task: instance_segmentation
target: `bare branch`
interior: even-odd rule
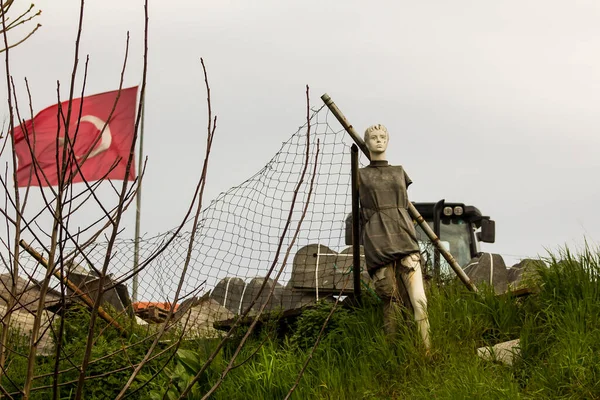
[[[259,290],[244,312],[239,316],[223,339],[213,351],[198,373],[193,378],[188,384],[181,394],[180,398],[184,398],[214,360],[226,341],[227,341],[239,324],[248,314],[265,288],[268,280],[277,265],[280,253],[291,222],[299,191],[304,181],[308,168],[310,157],[310,135],[311,127],[310,122],[309,89],[307,85],[306,92],[307,108],[306,156],[302,172],[293,194],[290,208],[286,222],[280,238],[273,262],[267,273]],[[272,295],[275,285],[273,285],[266,300],[263,304],[236,350],[224,372],[218,380],[203,398],[208,398],[219,386],[228,372],[233,366],[235,360],[241,349],[255,327],[267,304],[269,299]],[[278,278],[282,272],[305,215],[310,200],[310,196],[312,192],[312,185],[314,181],[314,173],[306,204],[292,241],[288,248],[284,257],[284,263],[279,271]],[[315,169],[317,164],[317,160],[315,160]]]
[[[208,121],[207,132],[207,140],[204,161],[201,175],[195,191],[193,202],[198,198],[198,202],[195,213],[185,261],[184,265],[176,291],[173,303],[176,304],[179,298],[184,283],[191,258],[195,237],[202,208],[204,192],[212,143],[216,128],[216,116],[214,126],[212,119],[212,108],[210,94],[210,88],[204,61],[201,57],[201,63],[203,70],[207,94]],[[121,399],[133,382],[135,378],[139,373],[165,331],[163,327],[142,361],[134,371],[121,391],[118,395],[116,399]],[[174,310],[172,306],[166,319],[168,320],[172,317]]]
[[[312,359],[315,351],[319,345],[325,330],[332,316],[337,309],[341,296],[345,289],[349,281],[350,280],[346,280],[339,294],[321,328],[313,346],[299,373],[295,382],[293,386],[291,387],[284,400],[288,400],[297,387],[309,363]]]
[[[3,325],[5,329],[3,329],[0,338],[0,378],[2,378],[6,360],[6,348],[8,340],[8,334],[11,317],[11,310],[14,305],[13,300],[16,296],[17,285],[16,280],[19,268],[19,253],[17,244],[20,239],[20,225],[21,221],[18,211],[15,221],[15,228],[13,248],[14,253],[9,254],[9,260],[12,261],[12,269],[11,273],[12,277],[11,294],[7,307],[7,312],[3,319]],[[13,95],[11,88],[11,82],[8,41],[6,31],[6,18],[5,14],[12,5],[12,0],[5,3],[4,0],[0,0],[0,7],[2,10],[2,24],[4,47],[6,48],[5,55],[5,61],[9,118],[9,127],[11,144],[14,149],[14,113],[12,101]],[[15,185],[14,192],[15,200],[15,209],[19,211],[20,203],[19,192]],[[17,164],[16,155],[13,151],[12,159],[13,167],[13,174],[16,183],[16,176]],[[8,190],[5,195],[8,197]],[[9,233],[7,228],[7,234]]]
[[[9,49],[11,49],[21,44],[31,37],[41,26],[41,24],[39,24],[23,38],[17,42],[11,45],[7,46],[6,45],[4,49],[0,49],[0,53],[7,51]]]

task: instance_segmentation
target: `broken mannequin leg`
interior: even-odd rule
[[[414,310],[414,317],[426,350],[428,353],[431,347],[429,333],[429,323],[427,313],[427,301],[423,281],[419,253],[414,253],[402,258],[401,265],[406,268],[401,275],[405,287],[407,291]]]

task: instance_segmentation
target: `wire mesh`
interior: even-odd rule
[[[192,298],[209,297],[233,314],[239,314],[254,297],[259,296],[256,309],[266,300],[266,294],[260,295],[256,292],[274,261],[275,267],[267,288],[275,287],[268,309],[286,309],[298,306],[327,294],[338,293],[347,280],[351,278],[351,250],[347,254],[337,255],[345,249],[345,217],[351,210],[350,189],[350,144],[345,131],[333,129],[328,122],[331,116],[326,108],[313,111],[310,120],[310,145],[306,139],[308,124],[301,126],[282,146],[272,159],[259,171],[239,185],[220,195],[201,211],[199,222],[192,245],[187,273],[182,277],[191,236],[192,220],[188,220],[179,234],[174,229],[152,237],[141,237],[139,244],[139,265],[144,267],[138,274],[138,302],[177,304]],[[134,240],[121,239],[114,243],[109,269],[113,281],[123,280],[131,296],[131,273],[134,263]],[[100,267],[106,255],[108,243],[97,242],[76,257],[73,264],[88,267],[90,263]],[[296,242],[291,246],[292,238],[308,198],[313,170],[316,171],[311,198]],[[299,187],[297,200],[291,213],[293,195],[304,167],[308,152],[307,176]],[[24,251],[21,260],[27,270],[32,270],[37,263]],[[175,294],[181,279],[182,293],[176,301]],[[288,265],[283,265],[284,256],[289,247]],[[281,240],[281,254],[275,263],[275,257]],[[315,155],[319,141],[319,155],[315,170]],[[290,214],[290,228],[282,238]],[[272,278],[281,270],[281,277],[276,281]]]

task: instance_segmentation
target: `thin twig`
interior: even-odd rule
[[[192,253],[200,215],[202,209],[204,189],[205,187],[209,161],[212,144],[216,129],[216,116],[213,124],[212,115],[212,107],[210,93],[210,87],[204,62],[201,57],[201,63],[203,70],[207,94],[208,119],[206,148],[202,171],[200,179],[196,188],[193,201],[198,197],[198,202],[195,213],[184,266],[182,270],[173,302],[175,305],[179,298],[181,290],[184,284]],[[116,398],[117,400],[122,398],[137,376],[146,362],[149,355],[157,344],[164,331],[164,327],[151,346],[143,360],[134,371]],[[174,307],[171,307],[168,314],[167,319],[170,319],[174,311]]]
[[[281,235],[272,265],[270,267],[258,292],[246,309],[235,321],[225,336],[216,347],[202,367],[188,384],[181,394],[180,398],[184,398],[206,370],[210,366],[225,343],[237,328],[240,323],[248,314],[265,288],[268,280],[278,262],[282,247],[290,225],[299,191],[303,183],[308,168],[310,147],[310,119],[308,119],[308,123],[306,139],[306,157],[302,173],[293,193],[291,205],[284,228]],[[251,333],[265,308],[267,302],[265,302],[242,340],[231,360],[227,368],[231,368],[241,348]],[[207,398],[219,386],[227,372],[227,369],[219,380],[203,398]],[[288,248],[285,258],[289,255],[291,247]],[[306,93],[308,103],[308,85]],[[275,284],[269,293],[272,294]],[[307,106],[307,115],[309,112],[309,106]]]
[[[135,124],[133,137],[125,170],[125,178],[123,181],[119,197],[118,208],[113,224],[113,228],[108,242],[101,273],[98,283],[99,288],[96,300],[90,318],[90,323],[84,356],[82,362],[75,398],[77,400],[82,398],[87,366],[90,360],[93,340],[93,330],[98,314],[98,309],[100,305],[104,291],[104,278],[106,276],[116,238],[119,232],[119,225],[122,217],[124,202],[127,193],[128,182],[126,177],[128,177],[135,159],[135,145],[137,141],[138,132],[141,115],[142,101],[138,106],[138,113]],[[145,0],[144,52],[143,71],[140,97],[144,100],[145,96],[147,78],[148,58],[148,0]],[[123,68],[122,77],[124,72]]]
[[[237,348],[228,365],[221,375],[219,379],[208,392],[204,395],[203,399],[208,399],[220,385],[227,375],[234,367],[234,361],[243,347],[246,340],[249,338],[250,334],[258,322],[259,317],[263,314],[270,299],[274,293],[275,283],[271,288],[256,317]],[[319,149],[319,141],[317,140],[314,164],[314,168],[309,187],[309,189],[304,208],[293,237],[289,245],[281,266],[274,280],[276,284],[287,264],[287,260],[296,241],[309,206],[314,185],[318,163]],[[306,89],[307,113],[307,137],[306,166],[308,164],[310,149],[310,144],[309,140],[311,127],[310,122],[310,111],[309,90],[308,85]]]
[[[9,115],[9,125],[11,145],[14,147],[15,142],[14,133],[14,115],[12,103],[13,93],[11,89],[11,81],[9,55],[9,50],[6,25],[6,18],[5,14],[12,5],[12,0],[5,4],[4,0],[0,0],[0,6],[2,10],[2,30],[5,49],[5,62]],[[18,189],[15,184],[14,191],[16,208],[17,214],[15,220],[14,247],[12,256],[9,254],[9,259],[12,263],[11,278],[12,276],[11,299],[8,303],[9,310],[13,306],[12,301],[16,296],[17,284],[16,280],[18,275],[19,265],[19,259],[18,242],[20,239],[20,230],[21,218],[18,212],[20,205],[20,199]],[[8,334],[12,313],[8,310],[3,321],[4,328],[0,340],[0,381],[4,370],[6,359],[6,349],[8,341]],[[17,161],[15,152],[13,151],[12,156],[13,172],[13,176],[16,182]],[[7,190],[6,192],[7,199],[9,196]],[[10,237],[9,232],[6,234]]]
[[[41,26],[41,24],[38,24],[31,32],[19,41],[9,46],[5,46],[5,48],[4,49],[0,49],[0,53],[7,51],[21,44],[31,37]]]
[[[346,280],[343,287],[340,292],[332,308],[323,324],[312,348],[300,371],[294,384],[290,389],[286,396],[283,400],[288,400],[297,387],[310,361],[311,361],[315,351],[320,343],[322,337],[324,333],[325,329],[337,307],[341,297],[341,295],[345,289],[349,280]]]

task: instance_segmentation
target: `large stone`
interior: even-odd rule
[[[345,248],[342,252],[338,253],[324,245],[316,244],[310,244],[299,249],[294,258],[293,263],[292,275],[289,284],[293,289],[315,292],[324,294],[337,294],[343,291],[345,295],[352,293],[354,289],[353,282],[353,264],[352,247]],[[360,267],[361,271],[361,280],[368,285],[370,280],[366,270],[363,248],[361,247],[361,263]]]
[[[241,278],[233,277],[226,277],[219,282],[209,296],[222,306],[226,308],[235,314],[240,314],[242,311],[242,301],[246,287],[246,283]]]
[[[281,302],[282,310],[287,310],[298,309],[307,305],[316,303],[316,294],[304,291],[299,291],[294,289],[288,284],[284,289],[281,294]]]
[[[252,308],[251,314],[257,312],[265,305],[264,311],[268,312],[282,309],[281,303],[282,305],[281,297],[283,290],[283,286],[279,283],[270,278],[267,281],[263,288],[265,277],[255,277],[247,284],[242,301],[242,312],[249,307],[253,299],[257,299]],[[269,295],[272,290],[273,292],[269,299]],[[261,287],[263,287],[262,292]]]
[[[251,304],[253,299],[257,299],[255,303],[252,307],[252,313],[257,312],[266,301],[265,311],[275,311],[293,308],[299,304],[306,304],[309,300],[305,293],[298,293],[290,288],[286,289],[280,283],[274,283],[274,279],[269,278],[262,292],[261,290],[265,277],[257,277],[252,279],[248,282],[244,282],[241,278],[231,277],[226,277],[221,280],[210,294],[210,298],[236,315],[242,314]],[[273,293],[267,303],[267,298],[272,289]]]
[[[109,305],[119,314],[125,314],[133,318],[134,314],[130,297],[126,285],[121,283],[115,285],[112,275],[108,274],[103,280],[102,307]],[[94,303],[97,299],[100,288],[100,277],[92,270],[88,270],[79,264],[72,262],[68,262],[65,269],[67,279],[81,292],[90,297]],[[67,307],[72,303],[81,301],[79,294],[74,291],[69,287],[67,287],[67,294],[66,303]],[[49,308],[55,312],[59,309],[56,307]]]
[[[485,360],[493,361],[497,361],[508,365],[512,365],[516,357],[520,356],[520,339],[516,339],[509,341],[500,343],[493,346],[489,346],[478,348],[477,351],[478,356]]]
[[[538,268],[544,265],[542,261],[529,259],[525,259],[508,269],[508,284],[512,290],[518,290],[523,288],[536,286],[536,281],[538,277]]]
[[[41,285],[37,282],[33,280],[25,279],[17,276],[14,282],[15,286],[16,303],[13,309],[33,314],[37,313],[37,308],[39,304],[40,290]],[[13,282],[11,274],[0,274],[0,303],[6,305],[11,297],[11,293]],[[45,297],[44,304],[44,308],[48,309],[60,305],[60,293],[49,289]]]
[[[14,280],[16,299],[13,299],[14,303],[11,311],[11,318],[9,327],[14,332],[30,340],[36,313],[37,315],[40,296],[40,286],[38,282],[19,277]],[[41,317],[41,326],[39,332],[38,354],[49,355],[53,352],[54,342],[49,327],[51,321],[55,319],[55,314],[47,309],[60,305],[60,295],[50,289],[46,294]],[[0,274],[0,318],[5,319],[8,312],[8,304],[11,298],[12,282],[12,276],[9,274]]]
[[[9,328],[13,330],[13,333],[16,333],[24,337],[29,342],[34,325],[35,315],[24,308],[17,308],[12,310]],[[54,350],[54,341],[49,328],[50,323],[55,317],[55,315],[47,310],[42,310],[41,323],[38,340],[38,354],[49,356]],[[7,307],[4,302],[0,302],[0,318],[5,318],[7,311]]]
[[[334,267],[336,264],[338,253],[324,245],[315,244],[311,244],[301,248],[297,251],[293,261],[292,275],[289,283],[294,289],[303,290],[331,289],[335,289],[335,277],[336,271]]]
[[[489,253],[482,253],[478,256],[473,258],[464,269],[465,273],[476,286],[479,284],[485,283],[493,287],[496,294],[501,294],[506,292],[508,287],[508,272],[504,261],[501,255]]]
[[[177,321],[176,326],[184,331],[184,338],[195,338],[199,337],[206,338],[213,338],[222,336],[222,333],[213,327],[214,322],[232,319],[235,315],[212,298],[204,297],[199,299],[192,299],[187,304],[183,304],[174,317]]]
[[[102,307],[109,305],[119,314],[127,313],[131,317],[133,317],[131,302],[127,289],[122,282],[113,288],[114,282],[111,276],[106,276],[103,281],[104,290],[102,294]],[[100,288],[100,278],[92,275],[80,276],[76,284],[74,279],[77,274],[71,273],[67,276],[71,281],[75,283],[79,290],[89,296],[94,303],[97,299]],[[78,299],[78,295],[70,289],[67,289],[71,298]]]

